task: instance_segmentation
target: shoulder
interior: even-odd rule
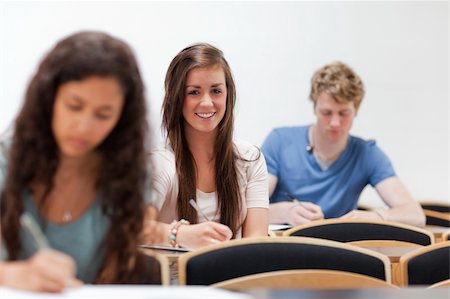
[[[309,126],[286,126],[282,127],[274,128],[271,133],[271,134],[275,134],[284,137],[296,136],[299,134],[303,133],[307,130]]]
[[[261,150],[257,146],[250,143],[250,142],[238,139],[233,140],[235,150],[239,158],[250,161],[257,160],[262,156]]]
[[[380,150],[375,139],[365,139],[356,136],[350,135],[350,139],[352,144],[357,150],[369,152],[376,151]]]
[[[150,159],[152,163],[158,162],[159,163],[175,163],[175,156],[173,151],[170,145],[165,143],[158,145],[151,149],[149,153]]]

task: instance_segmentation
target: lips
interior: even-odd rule
[[[79,138],[70,138],[69,140],[71,145],[75,148],[79,149],[83,149],[87,147],[88,147],[89,143],[85,139]]]
[[[198,116],[203,119],[208,119],[212,117],[217,113],[215,112],[211,112],[207,113],[194,113]]]

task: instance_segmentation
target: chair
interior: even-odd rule
[[[250,275],[245,276],[224,281],[210,285],[214,287],[232,290],[243,290],[253,288],[298,288],[321,289],[339,289],[372,288],[397,288],[396,286],[385,281],[370,276],[348,272],[332,270],[285,270],[281,271],[275,271]]]
[[[311,238],[269,237],[260,237],[235,240],[206,247],[180,256],[179,261],[179,285],[210,285],[223,281],[244,276],[275,271],[300,269],[319,270],[338,270],[371,276],[390,283],[391,277],[389,259],[384,255],[365,249],[350,245],[332,241]]]
[[[149,268],[151,271],[150,275],[153,276],[151,280],[151,284],[155,284],[168,285],[170,284],[169,265],[168,258],[163,255],[156,253],[148,251],[143,251],[143,255],[145,256],[145,262],[149,264]]]
[[[422,201],[420,202],[419,202],[421,206],[424,210],[430,210],[439,212],[444,213],[450,213],[450,204],[445,202],[426,201]]]
[[[450,241],[450,230],[448,230],[448,231],[442,234],[442,240],[445,241]]]
[[[450,214],[431,210],[424,209],[424,213],[426,217],[426,225],[437,226],[446,227],[450,227]]]
[[[400,260],[400,270],[402,279],[401,283],[403,286],[420,285],[431,285],[445,280],[450,279],[449,271],[450,265],[450,241],[446,241],[420,248],[401,257]]]
[[[450,287],[450,279],[446,279],[448,280],[441,281],[436,283],[429,286],[428,288],[435,288],[446,287],[446,288]]]
[[[404,246],[419,245],[426,246],[435,242],[434,236],[431,232],[413,226],[395,222],[364,219],[327,219],[312,222],[294,227],[284,232],[283,236],[290,236],[311,237],[325,239],[342,242],[357,242],[357,245],[362,245],[365,243],[375,246],[376,245]]]

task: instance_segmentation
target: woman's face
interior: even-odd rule
[[[225,75],[221,65],[216,65],[205,68],[196,68],[189,71],[186,80],[185,93],[183,107],[183,115],[185,122],[185,127],[186,133],[204,133],[208,134],[216,132],[218,125],[224,116],[226,110],[227,90]]]
[[[79,81],[70,81],[59,86],[57,91],[53,109],[52,130],[61,153],[66,156],[71,157],[82,157],[94,151],[111,132],[119,120],[124,102],[124,95],[119,82],[116,78],[108,77],[91,76]]]

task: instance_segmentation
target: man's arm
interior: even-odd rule
[[[382,181],[375,186],[376,191],[387,205],[388,205],[389,209],[383,211],[385,220],[401,222],[419,227],[425,227],[425,216],[420,205],[411,195],[398,177],[391,177]]]
[[[390,177],[383,180],[376,185],[375,188],[378,194],[389,208],[387,209],[377,209],[373,211],[364,211],[354,210],[341,217],[346,218],[368,218],[399,222],[419,227],[425,227],[425,216],[419,203],[415,201],[398,177]]]

